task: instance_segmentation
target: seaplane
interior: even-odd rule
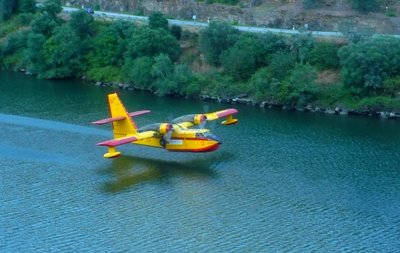
[[[136,117],[150,112],[150,110],[144,110],[132,112],[128,112],[116,93],[108,94],[108,101],[111,117],[93,122],[92,123],[96,125],[101,125],[111,123],[113,128],[113,139],[104,141],[96,144],[98,146],[104,146],[108,148],[108,152],[104,154],[104,158],[117,158],[121,153],[115,147],[126,144],[133,144],[165,149],[166,151],[181,152],[209,152],[217,150],[222,142],[205,127],[206,122],[222,118],[226,118],[220,123],[223,125],[233,125],[239,121],[232,116],[239,111],[232,108],[204,114],[190,114],[178,117],[167,123],[157,123],[151,124],[138,128],[133,119]]]

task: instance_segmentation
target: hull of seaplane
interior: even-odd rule
[[[167,142],[166,142],[160,138],[149,138],[142,140],[132,142],[132,144],[139,145],[162,148],[172,152],[209,152],[214,151],[218,149],[221,143],[215,140],[210,139],[194,138],[173,138]]]

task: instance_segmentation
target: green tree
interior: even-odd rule
[[[150,90],[154,91],[154,85],[155,79],[152,74],[152,67],[154,63],[154,59],[151,57],[146,56],[133,59],[128,59],[125,64],[123,70],[124,76],[127,81],[133,84],[135,88]]]
[[[182,29],[181,27],[176,25],[172,25],[170,29],[171,34],[178,40],[180,40],[182,35]]]
[[[288,89],[289,87],[289,95],[288,99],[294,104],[299,106],[303,106],[307,103],[313,98],[317,91],[316,82],[317,76],[317,72],[314,67],[307,63],[308,64],[296,64],[290,75],[289,80]]]
[[[290,52],[281,50],[271,55],[270,60],[270,62],[267,68],[267,70],[271,77],[276,79],[282,81],[287,78],[290,72],[294,67],[296,62],[294,57]]]
[[[384,91],[384,93],[390,96],[395,97],[397,96],[395,95],[400,95],[400,76],[398,76],[388,79],[385,80],[383,85]]]
[[[152,29],[163,29],[168,30],[168,21],[163,14],[159,12],[154,12],[156,13],[152,13],[149,17],[149,27]]]
[[[43,48],[46,70],[44,73],[39,73],[39,77],[44,78],[60,78],[73,77],[79,75],[81,72],[84,64],[83,63],[86,48],[77,34],[66,24],[55,29],[54,35],[46,41]]]
[[[53,32],[54,29],[59,26],[60,22],[58,18],[47,13],[41,13],[37,18],[33,20],[31,27],[33,32],[36,33],[42,34],[47,37],[50,37]]]
[[[335,43],[325,42],[318,42],[310,52],[307,58],[310,63],[320,69],[338,69],[340,64],[338,55],[339,45]]]
[[[195,88],[191,86],[197,82],[196,77],[190,68],[190,67],[184,64],[178,64],[174,66],[173,81],[176,85],[177,89],[176,88],[176,93],[178,93],[181,95],[187,95],[191,96],[196,95]]]
[[[17,11],[18,7],[18,0],[0,0],[0,20],[7,20],[13,13]]]
[[[222,53],[221,57],[221,61],[223,66],[226,73],[233,77],[237,80],[245,80],[249,78],[253,74],[256,69],[256,58],[254,54],[250,51],[242,49],[236,47],[232,47],[226,52]]]
[[[377,8],[378,6],[378,1],[376,0],[351,0],[352,7],[357,10],[363,11],[364,12],[368,12],[373,10]]]
[[[80,10],[75,12],[71,13],[69,23],[70,26],[76,33],[81,39],[84,39],[93,35],[94,35],[94,20],[93,16],[87,13],[83,10]]]
[[[272,78],[269,69],[266,67],[259,69],[252,77],[249,84],[249,94],[253,97],[258,101],[265,100],[272,102],[278,102],[278,97],[281,86],[281,82],[276,78]]]
[[[222,22],[216,22],[212,21],[208,27],[200,32],[199,39],[199,49],[204,55],[207,61],[212,64],[216,65],[220,65],[220,55],[226,50],[233,46],[237,40],[239,36],[239,31],[226,23]]]
[[[27,65],[27,70],[31,73],[37,75],[40,73],[44,72],[46,69],[45,61],[43,53],[43,46],[46,41],[46,37],[42,34],[36,33],[30,33],[28,37],[27,43],[27,47],[24,54],[25,54]]]
[[[173,71],[174,69],[173,64],[171,60],[168,55],[164,54],[159,55],[154,58],[155,62],[152,67],[151,72],[152,76],[157,79],[156,80],[156,90],[157,94],[162,95],[170,94],[172,93],[176,93],[177,91],[177,85],[172,79]]]
[[[21,12],[25,13],[30,12],[34,12],[36,7],[35,8],[36,1],[34,0],[19,0],[18,10]]]
[[[349,88],[354,92],[360,94],[368,94],[369,92],[381,89],[384,81],[389,78],[396,76],[400,71],[400,42],[398,39],[389,37],[378,37],[356,43],[350,44],[341,48],[339,51],[339,56],[342,67],[341,72],[345,86]]]
[[[62,11],[62,7],[61,0],[47,0],[43,2],[43,8],[41,9],[42,11],[47,13],[52,16],[55,16]]]
[[[135,30],[132,36],[129,41],[127,57],[133,58],[145,56],[156,56],[162,53],[168,55],[172,61],[176,61],[179,57],[181,52],[179,43],[174,36],[173,36],[167,31],[163,29],[151,29],[146,27],[144,28]]]
[[[289,38],[288,42],[287,42],[289,46],[289,49],[296,58],[301,64],[305,63],[306,58],[314,46],[314,40],[311,34],[302,34],[298,35],[295,35]]]
[[[4,46],[3,49],[3,54],[4,56],[11,55],[22,49],[26,47],[26,43],[28,35],[28,32],[26,31],[16,31],[18,32],[11,33],[8,37],[7,41]]]

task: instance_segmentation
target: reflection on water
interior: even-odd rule
[[[139,157],[124,155],[118,158],[112,160],[112,163],[104,169],[105,173],[113,175],[113,179],[105,184],[103,188],[104,192],[114,193],[126,190],[126,189],[145,182],[166,182],[169,178],[177,176],[198,180],[205,180],[219,177],[218,174],[213,168],[219,164],[220,162],[228,160],[232,155],[228,153],[222,153],[209,158],[193,159],[181,162]]]

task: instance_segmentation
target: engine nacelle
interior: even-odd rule
[[[207,117],[203,114],[196,114],[195,116],[194,114],[193,120],[192,122],[197,125],[198,125],[204,122],[205,120],[206,122]]]
[[[171,121],[174,125],[175,124],[183,122],[191,122],[196,125],[198,125],[204,123],[207,119],[207,117],[203,114],[188,114],[190,115],[185,115],[175,119]]]
[[[159,129],[160,130],[158,130],[160,134],[164,134],[163,135],[170,131],[173,127],[172,124],[168,123],[162,123],[161,125],[160,123]]]

